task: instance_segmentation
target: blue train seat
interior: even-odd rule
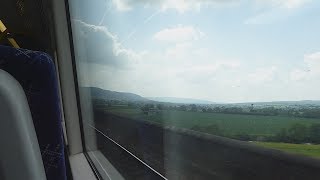
[[[59,95],[57,77],[54,64],[51,57],[47,54],[42,52],[15,48],[0,45],[0,69],[4,70],[14,77],[22,86],[27,97],[36,133],[38,140],[47,180],[66,180],[66,172],[64,146],[62,124],[62,118]]]

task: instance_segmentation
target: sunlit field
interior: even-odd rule
[[[230,114],[214,113],[192,112],[180,111],[163,111],[156,113],[148,115],[143,114],[140,109],[137,109],[125,107],[114,107],[107,110],[108,111],[120,115],[132,118],[151,121],[165,126],[172,126],[191,129],[196,126],[199,127],[204,127],[212,125],[217,125],[221,131],[229,135],[247,133],[245,134],[260,136],[267,136],[274,135],[279,132],[283,128],[287,128],[294,124],[299,123],[303,124],[308,125],[315,123],[320,123],[319,119],[302,118],[281,116],[269,116],[247,115]]]
[[[254,144],[265,147],[273,149],[281,150],[290,153],[295,154],[299,154],[317,158],[320,158],[320,145],[306,144],[297,144],[283,143],[265,142],[253,142]]]

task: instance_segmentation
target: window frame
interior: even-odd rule
[[[75,60],[70,17],[68,0],[56,0],[52,2],[52,11],[54,26],[54,33],[56,49],[55,58],[56,62],[56,69],[58,76],[61,98],[62,114],[65,121],[66,131],[66,137],[65,137],[67,144],[68,158],[70,162],[71,172],[73,179],[88,179],[92,180],[101,179],[101,177],[87,153],[85,146],[80,102]]]

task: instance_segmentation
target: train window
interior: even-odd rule
[[[310,0],[278,0],[227,1],[211,0],[157,0],[153,1],[113,0],[69,0],[70,21],[73,38],[74,53],[82,121],[83,138],[88,157],[101,176],[107,179],[185,179],[313,179],[320,176],[320,43],[320,2]]]

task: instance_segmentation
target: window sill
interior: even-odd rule
[[[75,155],[69,156],[69,158],[72,174],[74,180],[97,180],[97,179],[84,154],[82,153],[80,153]]]
[[[78,153],[80,154],[73,155],[69,157],[72,174],[74,180],[97,180],[96,176],[87,159],[83,153]],[[90,151],[92,152],[88,152],[88,154],[91,159],[91,160],[102,179],[107,180],[111,179],[124,180],[123,176],[119,173],[100,151]]]

